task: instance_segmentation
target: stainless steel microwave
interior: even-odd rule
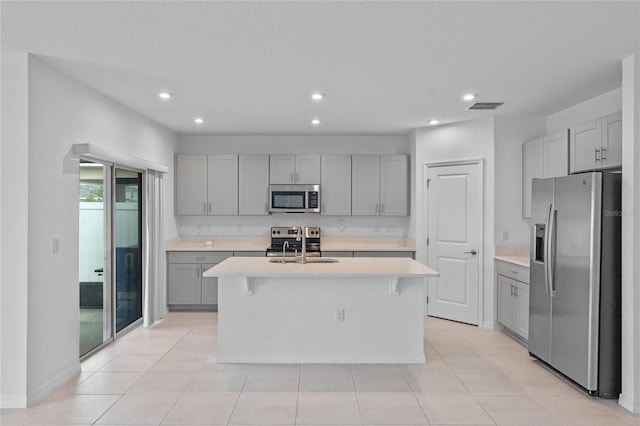
[[[320,185],[269,185],[269,212],[274,213],[320,213]]]

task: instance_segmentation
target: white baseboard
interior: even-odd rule
[[[500,329],[498,324],[496,322],[490,321],[484,321],[481,326],[481,328],[495,331]]]
[[[80,361],[75,361],[73,364],[53,378],[32,392],[29,393],[27,399],[27,405],[32,406],[58,387],[65,383],[76,375],[81,372]]]
[[[0,395],[0,409],[6,409],[27,408],[27,399],[26,395]]]
[[[640,413],[640,400],[635,401],[630,397],[626,395],[621,393],[619,397],[619,405],[620,405],[624,408],[633,413]]]
[[[424,354],[407,355],[387,354],[346,354],[328,355],[288,354],[257,355],[249,354],[232,354],[222,355],[218,354],[217,359],[217,363],[254,363],[277,364],[298,364],[302,363],[339,364],[416,364],[425,363],[425,358]]]

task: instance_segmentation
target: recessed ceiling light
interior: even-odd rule
[[[173,93],[165,91],[164,92],[160,92],[158,95],[161,99],[166,100],[170,99],[173,97]]]
[[[466,101],[470,101],[474,100],[477,96],[477,94],[469,93],[462,95],[462,99]]]
[[[318,119],[312,119],[311,122],[311,124],[316,126],[320,125],[320,120]]]
[[[194,122],[197,124],[202,124],[206,121],[203,118],[199,117],[198,117],[194,119]]]
[[[430,126],[431,125],[435,125],[439,124],[439,120],[433,119],[429,121]]]
[[[316,92],[311,95],[311,99],[315,101],[319,101],[325,98],[325,94],[320,92]]]

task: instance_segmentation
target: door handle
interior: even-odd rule
[[[474,249],[470,250],[472,251],[466,251],[463,253],[468,254],[476,255],[477,253],[478,252]]]

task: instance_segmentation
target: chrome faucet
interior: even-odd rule
[[[286,262],[285,254],[286,250],[287,247],[288,249],[289,243],[288,241],[284,241],[283,245],[282,260],[281,262],[284,263]]]
[[[301,241],[302,249],[301,253],[301,257],[299,261],[299,263],[303,264],[307,264],[306,257],[306,229],[304,226],[300,226],[298,230],[298,232],[296,236],[296,241]]]

